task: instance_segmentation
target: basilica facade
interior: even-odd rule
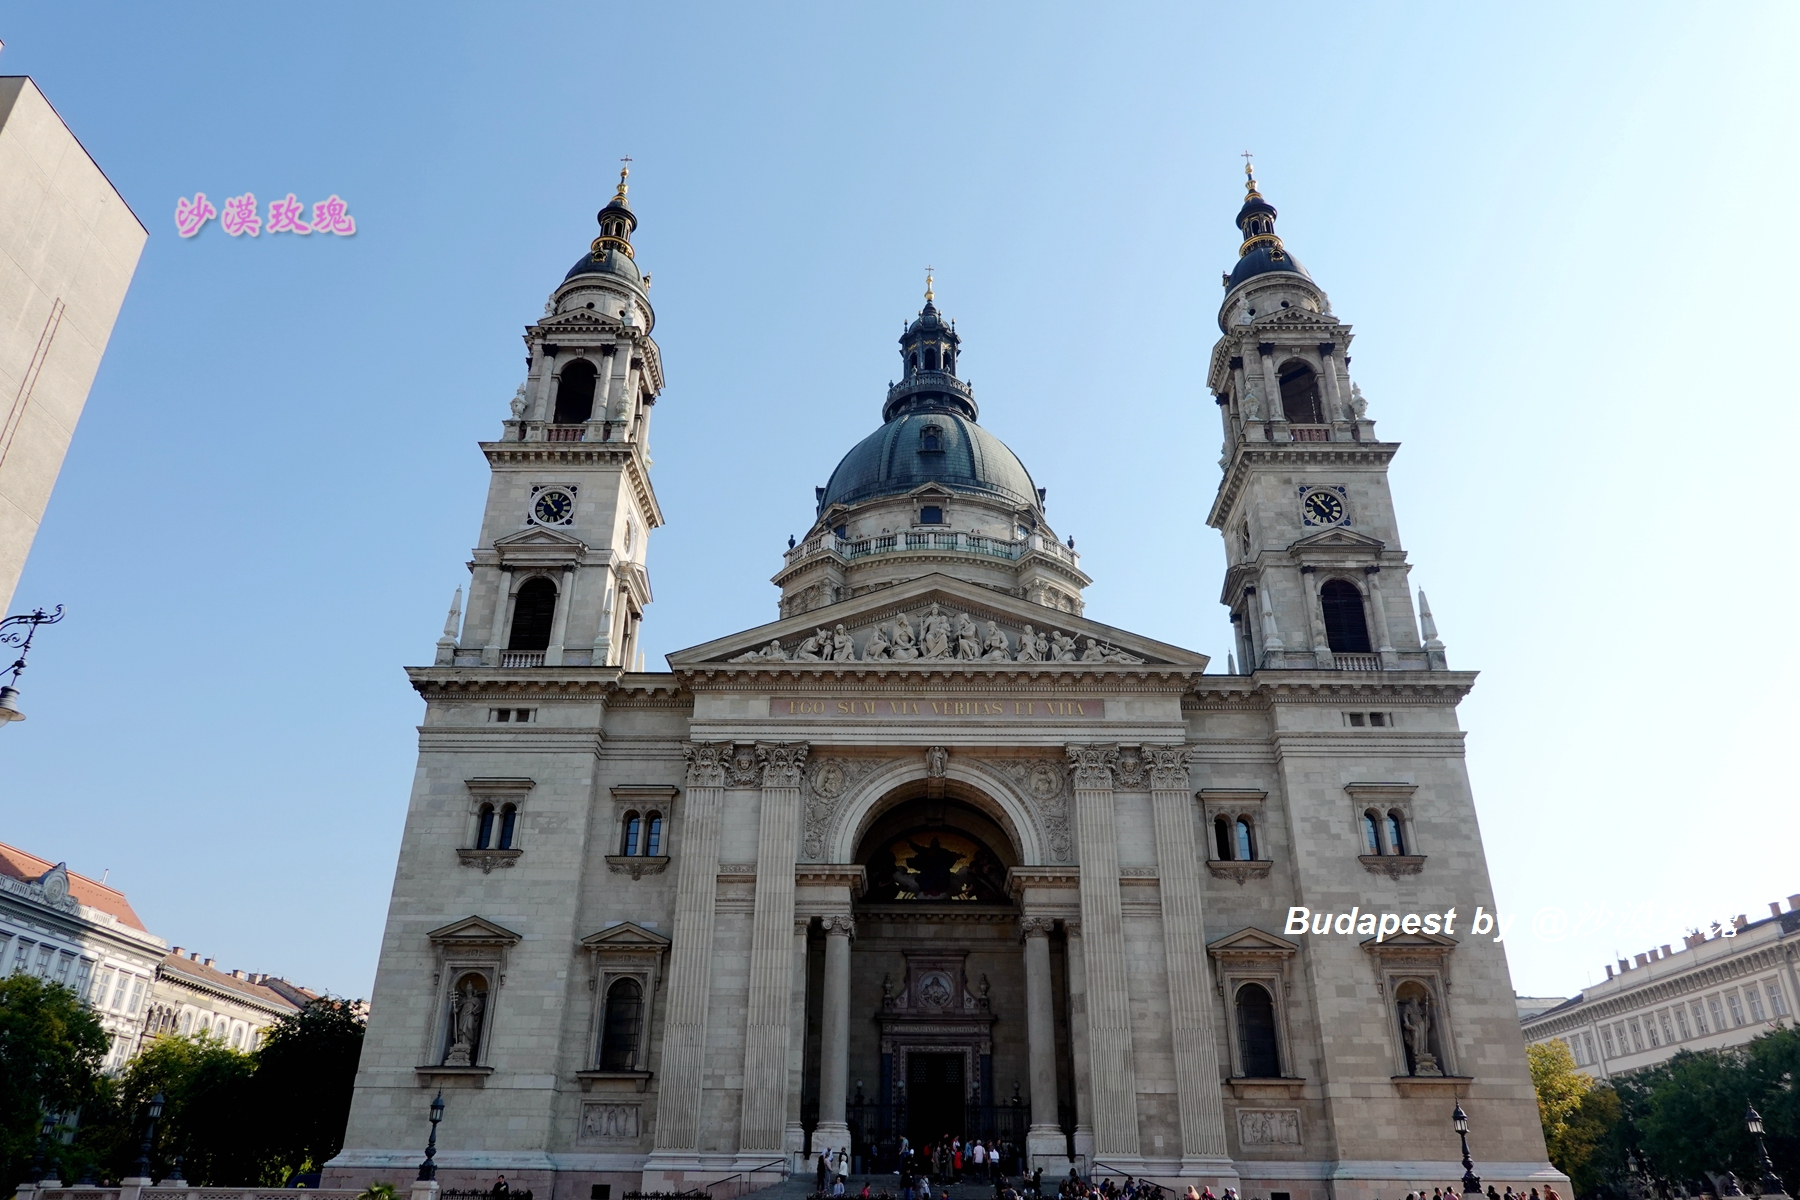
[[[1392,456],[1348,371],[1350,330],[1274,231],[1276,213],[1250,179],[1206,380],[1224,429],[1222,476],[1208,519],[1228,546],[1221,597],[1237,637],[1229,668],[1090,616],[1079,555],[1051,527],[1033,476],[991,431],[959,369],[962,341],[928,288],[872,433],[847,453],[816,496],[816,522],[775,573],[780,617],[668,656],[667,670],[640,669],[650,535],[661,523],[646,444],[664,373],[623,177],[593,242],[525,333],[531,371],[487,456],[493,474],[465,607],[454,604],[432,664],[408,672],[427,710],[345,1149],[327,1170],[327,1185],[402,1178],[417,1165],[434,1094],[447,1105],[436,1154],[445,1187],[488,1186],[495,1175],[559,1200],[720,1184],[716,1196],[779,1180],[820,1150],[847,1149],[862,1170],[888,1169],[901,1136],[918,1146],[952,1134],[1000,1142],[1011,1170],[1131,1174],[1285,1200],[1357,1200],[1452,1184],[1463,1176],[1451,1109],[1466,1109],[1485,1180],[1527,1186],[1551,1181],[1502,947],[1471,918],[1494,907],[1455,712],[1475,676],[1451,669],[1421,595],[1416,609],[1386,478]]]

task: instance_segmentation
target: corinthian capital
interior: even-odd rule
[[[1119,751],[1116,744],[1070,744],[1065,747],[1074,779],[1074,787],[1079,790],[1110,790],[1113,785],[1113,770],[1117,763]]]
[[[1188,784],[1188,774],[1187,763],[1190,747],[1183,745],[1168,746],[1147,744],[1141,747],[1141,753],[1150,775],[1152,789],[1162,791],[1174,790],[1186,792]]]
[[[726,742],[711,743],[684,743],[682,748],[688,764],[687,782],[689,787],[724,787],[726,766],[733,748],[732,743]]]
[[[775,743],[758,742],[756,746],[757,755],[763,766],[763,787],[768,788],[798,788],[810,746],[807,742]]]

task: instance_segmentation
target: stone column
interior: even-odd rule
[[[1091,1161],[1094,1153],[1094,1132],[1092,1120],[1090,1092],[1090,1056],[1087,1015],[1086,970],[1081,921],[1065,919],[1071,1048],[1076,1114],[1074,1149],[1078,1158]]]
[[[1333,656],[1328,643],[1328,637],[1324,627],[1315,567],[1308,565],[1300,568],[1305,591],[1305,600],[1309,630],[1312,642],[1316,665],[1323,669],[1333,669],[1335,665]]]
[[[499,666],[506,634],[505,621],[510,598],[512,579],[512,567],[503,564],[497,568],[497,593],[491,623],[490,637],[483,652],[483,664],[489,666]]]
[[[539,377],[534,404],[527,411],[528,419],[540,422],[548,422],[553,414],[552,399],[556,353],[556,347],[542,343],[538,359]]]
[[[601,611],[592,646],[591,665],[596,666],[610,665],[609,660],[611,652],[616,589],[615,582],[608,570],[605,584]]]
[[[624,357],[623,369],[618,372],[622,387],[613,398],[613,411],[612,420],[620,422],[629,422],[635,403],[635,371],[632,365],[635,348],[628,344],[621,344],[619,353]]]
[[[1285,648],[1272,608],[1272,604],[1266,585],[1258,589],[1263,635],[1262,666],[1273,668],[1285,666],[1285,659],[1283,655]]]
[[[733,753],[731,742],[684,744],[688,773],[677,859],[679,869],[665,1004],[665,1026],[654,1152],[645,1170],[697,1170],[705,1042],[712,959],[721,813],[726,763]]]
[[[800,787],[808,743],[757,743],[756,751],[764,767],[752,931],[739,1151],[766,1158],[783,1150],[788,1105],[786,1097],[794,988],[795,869],[799,835]]]
[[[805,1147],[805,1135],[802,1120],[802,1100],[806,1030],[806,997],[809,917],[796,917],[793,922],[792,967],[787,1075],[786,1120],[784,1135],[784,1150],[791,1156],[799,1153]]]
[[[1370,566],[1364,568],[1372,614],[1374,618],[1377,650],[1383,669],[1396,669],[1398,665],[1397,654],[1392,642],[1379,580],[1380,566]]]
[[[1342,401],[1339,381],[1336,367],[1335,344],[1328,342],[1318,344],[1325,392],[1325,416],[1327,423],[1343,422],[1346,418],[1346,411]]]
[[[1021,939],[1024,949],[1031,1120],[1027,1135],[1026,1153],[1034,1166],[1042,1156],[1062,1160],[1066,1145],[1059,1126],[1057,1107],[1054,1018],[1049,940],[1053,919],[1029,916],[1021,919]]]
[[[577,571],[576,565],[572,563],[563,565],[561,585],[554,614],[550,640],[545,657],[545,666],[561,666],[563,661],[569,614],[574,602],[574,583]]]
[[[1212,1008],[1213,994],[1206,956],[1198,853],[1193,834],[1193,800],[1187,764],[1187,746],[1145,746],[1141,750],[1150,774],[1170,1006],[1171,1033],[1181,1133],[1182,1174],[1215,1177],[1234,1172],[1227,1143]]]
[[[1280,441],[1290,440],[1286,430],[1286,417],[1281,398],[1279,377],[1273,357],[1276,348],[1274,344],[1265,342],[1258,345],[1262,373],[1266,414],[1271,423],[1271,440]]]
[[[1138,1158],[1137,1096],[1123,930],[1112,770],[1118,747],[1105,745],[1068,745],[1067,752],[1073,768],[1081,883],[1081,917],[1084,930],[1096,936],[1087,953],[1090,1068],[1094,1107],[1095,1155],[1102,1159],[1114,1156]]]
[[[602,346],[596,385],[596,390],[591,417],[592,421],[604,421],[608,417],[613,390],[613,374],[616,364],[617,345]]]
[[[850,945],[854,930],[854,921],[848,913],[822,918],[826,941],[823,983],[820,1097],[819,1119],[813,1137],[813,1150],[833,1150],[850,1145],[847,1115],[850,975]]]

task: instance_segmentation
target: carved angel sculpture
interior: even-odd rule
[[[979,659],[982,654],[982,645],[976,624],[970,614],[964,613],[957,618],[956,631],[956,658],[966,661]]]

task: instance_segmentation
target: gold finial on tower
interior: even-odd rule
[[[925,299],[928,304],[933,302],[934,298],[933,279],[933,267],[928,264],[925,294]]]
[[[1252,152],[1246,151],[1240,154],[1246,161],[1245,169],[1246,177],[1246,198],[1256,197],[1260,199],[1260,193],[1257,188],[1253,171]]]
[[[634,160],[628,155],[620,159],[622,164],[619,181],[615,195],[615,199],[625,199],[628,191],[627,181],[629,174],[629,163]]]

